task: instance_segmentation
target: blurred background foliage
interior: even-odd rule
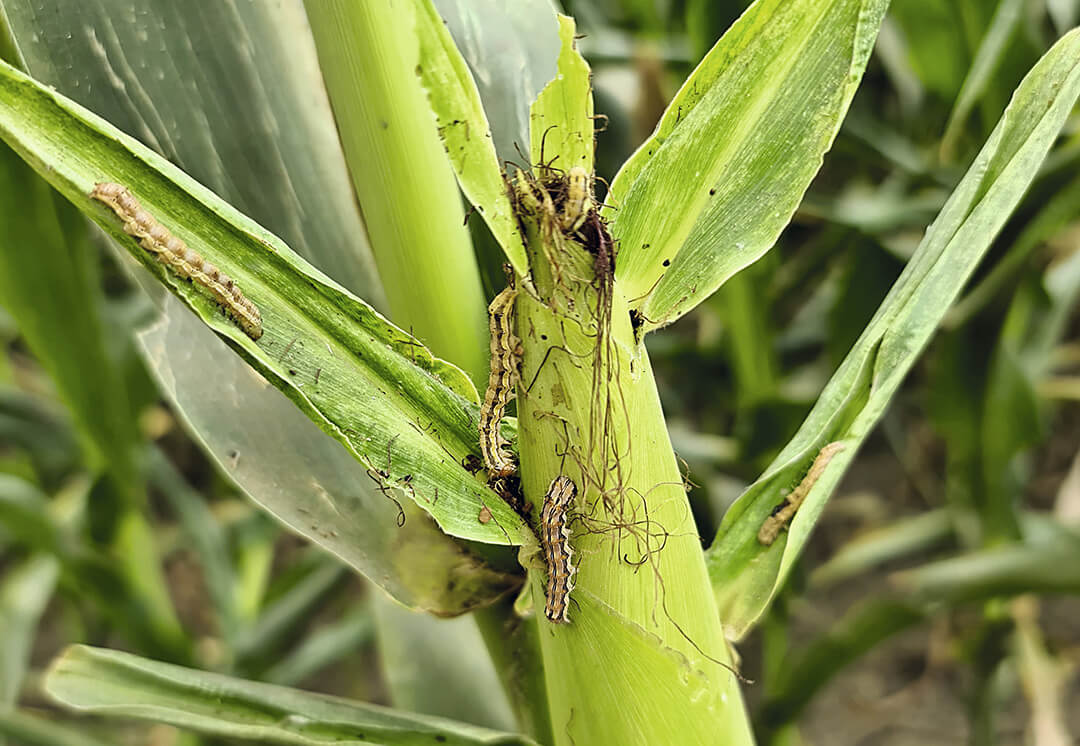
[[[1074,120],[827,510],[809,551],[768,617],[741,650],[758,737],[764,743],[1072,743],[1080,732],[1080,604],[1076,597],[1080,562],[1080,331],[1076,311],[1080,280],[1080,135]],[[416,649],[375,631],[409,622],[338,560],[285,530],[247,499],[190,437],[147,373],[133,334],[155,311],[112,254],[74,248],[99,236],[5,148],[0,155],[0,339],[0,732],[16,743],[211,743],[165,727],[78,722],[54,709],[37,691],[41,669],[66,643],[85,642],[252,678],[508,727],[505,702],[463,710],[450,691],[438,702],[413,668]],[[676,450],[685,459],[701,536],[712,536],[725,509],[791,437],[829,376],[876,309],[933,218],[1000,116],[1020,78],[1059,36],[1080,20],[1078,0],[894,0],[865,79],[825,166],[779,245],[686,318],[648,339]],[[598,139],[598,174],[608,178],[651,130],[680,82],[748,3],[737,0],[567,0],[563,9],[577,18],[606,130]],[[987,567],[998,563],[1010,580],[999,601],[971,603]],[[370,261],[362,244],[335,277],[378,305],[382,296],[349,267]],[[179,164],[201,157],[197,144],[158,142]],[[233,203],[256,214],[273,195],[252,194]],[[270,226],[300,250],[305,230],[299,222],[293,232]],[[63,305],[59,316],[36,313],[44,296]],[[497,260],[485,263],[487,286],[499,288]],[[490,663],[476,660],[473,679],[492,679]]]

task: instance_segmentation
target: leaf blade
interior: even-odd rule
[[[706,556],[721,612],[733,636],[740,637],[759,617],[790,570],[827,500],[858,448],[875,425],[899,385],[994,238],[1030,184],[1080,94],[1080,31],[1073,31],[1058,41],[1024,78],[1003,117],[864,332],[831,379],[799,431],[757,481],[749,487],[727,513]],[[848,447],[836,455],[795,516],[788,537],[765,549],[755,540],[758,527],[780,498],[780,488],[797,482],[815,453],[827,442],[842,440]]]
[[[33,8],[9,1],[5,8],[29,69],[46,83],[82,103],[162,154],[284,239],[301,254],[379,309],[386,307],[327,98],[312,39],[299,4],[218,4],[187,13],[164,0],[134,0],[130,13],[114,14],[99,4],[65,0],[45,0]],[[186,308],[137,267],[131,277],[161,306],[165,321],[142,336],[143,357],[190,433],[249,497],[300,534],[329,549],[406,604],[441,614],[458,614],[515,580],[476,561],[474,554],[421,517],[402,531],[389,530],[398,515],[394,504],[379,493],[366,468],[258,376]],[[476,303],[476,326],[483,331],[481,303]]]
[[[758,0],[731,28],[696,69],[669,106],[654,135],[645,142],[614,179],[608,201],[612,234],[620,243],[616,277],[623,292],[642,315],[645,331],[674,321],[718,288],[726,279],[764,254],[775,242],[797,206],[833,140],[863,72],[888,0]]]
[[[469,379],[457,367],[433,357],[426,348],[301,259],[276,238],[153,153],[91,114],[6,65],[0,68],[0,135],[68,198],[112,234],[233,348],[323,429],[353,453],[378,478],[427,509],[447,532],[484,543],[511,544],[522,540],[523,523],[496,495],[462,466],[458,459],[476,450],[477,395]],[[87,197],[94,181],[116,181],[130,186],[148,211],[169,220],[169,227],[205,258],[222,268],[263,311],[265,333],[257,344],[244,334],[195,288],[170,275],[124,233],[116,216]],[[486,504],[496,519],[483,525],[475,517]],[[387,448],[399,451],[393,464],[388,463]]]
[[[587,173],[593,174],[594,143],[593,108],[590,68],[576,48],[576,27],[573,17],[558,15],[561,46],[557,64],[557,75],[541,91],[530,109],[530,156],[535,164],[547,163],[558,169],[566,171],[575,166],[583,167]]]
[[[45,554],[37,554],[9,570],[0,584],[0,629],[4,629],[4,637],[0,647],[0,711],[14,704],[27,669],[38,623],[53,592],[59,576],[60,565],[56,558]]]
[[[528,739],[444,719],[391,710],[387,708],[179,667],[116,651],[73,645],[54,661],[46,675],[43,688],[55,701],[77,710],[154,720],[221,736],[284,744],[414,744],[438,742],[452,744],[531,744]]]
[[[465,62],[431,0],[423,0],[418,3],[416,14],[420,61],[417,71],[435,115],[440,135],[463,192],[477,208],[519,276],[529,276],[524,244],[498,162],[493,138],[477,87]]]

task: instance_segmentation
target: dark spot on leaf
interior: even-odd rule
[[[670,266],[670,259],[664,259],[662,263],[663,266],[666,267]]]

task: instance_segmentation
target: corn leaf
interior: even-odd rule
[[[612,235],[620,242],[616,278],[643,321],[642,332],[672,322],[700,303],[736,272],[761,257],[774,243],[796,209],[835,136],[870,55],[888,0],[758,0],[728,31],[693,72],[669,106],[655,132],[624,165],[612,183],[608,201]]]
[[[262,743],[307,745],[318,744],[448,744],[462,746],[470,744],[532,744],[529,739],[440,718],[425,716],[313,693],[213,674],[153,661],[126,653],[74,645],[52,663],[43,684],[47,694],[66,706],[85,712],[133,717],[163,722],[221,737],[258,741]]]
[[[531,535],[517,516],[484,483],[461,466],[460,459],[476,451],[477,395],[469,379],[457,368],[432,356],[422,345],[298,257],[284,243],[224,203],[167,162],[81,108],[6,65],[0,69],[0,135],[79,208],[91,215],[237,352],[322,428],[346,447],[386,491],[386,497],[408,497],[430,513],[447,533],[486,543],[515,544]],[[257,342],[248,337],[194,286],[170,274],[123,232],[117,216],[87,197],[94,182],[111,181],[126,184],[148,209],[205,258],[223,269],[262,311],[265,333]],[[357,565],[365,565],[364,548],[339,539],[340,516],[336,523],[309,528],[315,540]],[[477,516],[486,504],[493,520],[481,523]]]
[[[510,263],[520,275],[527,276],[528,270],[524,244],[502,175],[489,125],[481,101],[479,92],[466,63],[454,43],[449,31],[430,0],[422,0],[416,10],[416,31],[419,42],[419,62],[417,69],[435,115],[440,135],[463,192],[476,207],[505,253]]]
[[[0,643],[0,711],[16,703],[21,684],[29,663],[39,621],[54,591],[59,574],[59,562],[53,557],[43,554],[32,556],[23,562],[10,568],[0,584],[0,629],[4,629],[4,636]]]
[[[575,47],[576,24],[572,18],[560,15],[558,20],[561,46],[557,64],[557,76],[542,89],[530,111],[530,156],[535,164],[543,163],[564,171],[576,166],[583,167],[589,174],[593,172],[594,145],[593,106],[590,68]]]
[[[129,13],[118,14],[106,3],[51,0],[33,7],[1,0],[23,63],[39,79],[98,113],[184,169],[279,236],[302,255],[378,308],[386,308],[322,83],[310,34],[292,32],[305,24],[297,6],[272,4],[216,5],[191,13],[161,0],[136,0]],[[397,531],[398,508],[378,491],[367,469],[263,379],[150,275],[138,271],[133,278],[162,303],[163,321],[140,335],[145,359],[182,422],[228,476],[255,501],[295,530],[346,560],[405,604],[446,614],[460,613],[490,594],[484,587],[503,588],[507,578],[488,571],[422,516]],[[25,253],[39,272],[54,266]],[[379,468],[387,468],[384,447]],[[79,372],[101,371],[91,364]],[[222,44],[223,35],[238,41]]]
[[[1080,94],[1080,31],[1074,31],[1057,42],[1024,79],[995,130],[927,233],[889,295],[824,390],[800,430],[755,483],[750,486],[728,512],[706,557],[723,620],[729,626],[728,635],[739,639],[763,611],[791,569],[839,478],[886,408],[903,379],[1036,174]],[[783,490],[799,483],[818,452],[825,444],[840,441],[846,446],[828,464],[792,521],[790,532],[766,549],[756,539],[760,525],[782,499]]]

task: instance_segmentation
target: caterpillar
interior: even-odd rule
[[[826,468],[833,457],[845,447],[842,442],[831,442],[821,449],[804,478],[785,499],[773,509],[760,528],[757,537],[760,544],[767,546],[773,544],[784,527],[790,522],[809,493]]]
[[[553,623],[567,623],[570,594],[573,589],[573,578],[577,569],[572,563],[572,549],[569,543],[569,532],[567,511],[576,493],[576,486],[568,477],[560,475],[552,481],[545,496],[541,510],[540,539],[548,570],[548,580],[546,591],[545,617]]]
[[[574,166],[567,171],[566,179],[567,189],[565,202],[562,207],[561,227],[565,231],[572,232],[581,227],[585,220],[591,206],[590,185],[590,177],[587,171],[581,166]]]
[[[188,279],[208,293],[252,340],[258,340],[263,334],[261,312],[241,291],[233,280],[175,236],[145,209],[127,188],[117,183],[96,183],[89,196],[105,204],[123,220],[125,233],[138,239],[140,245],[181,278]]]
[[[521,354],[520,341],[513,333],[511,326],[513,307],[517,293],[511,269],[508,273],[509,285],[497,295],[489,306],[490,351],[491,355],[489,380],[479,418],[480,446],[484,464],[491,477],[506,477],[516,473],[516,465],[511,454],[504,449],[509,444],[502,436],[500,427],[507,403],[514,397],[518,374],[518,362]]]

